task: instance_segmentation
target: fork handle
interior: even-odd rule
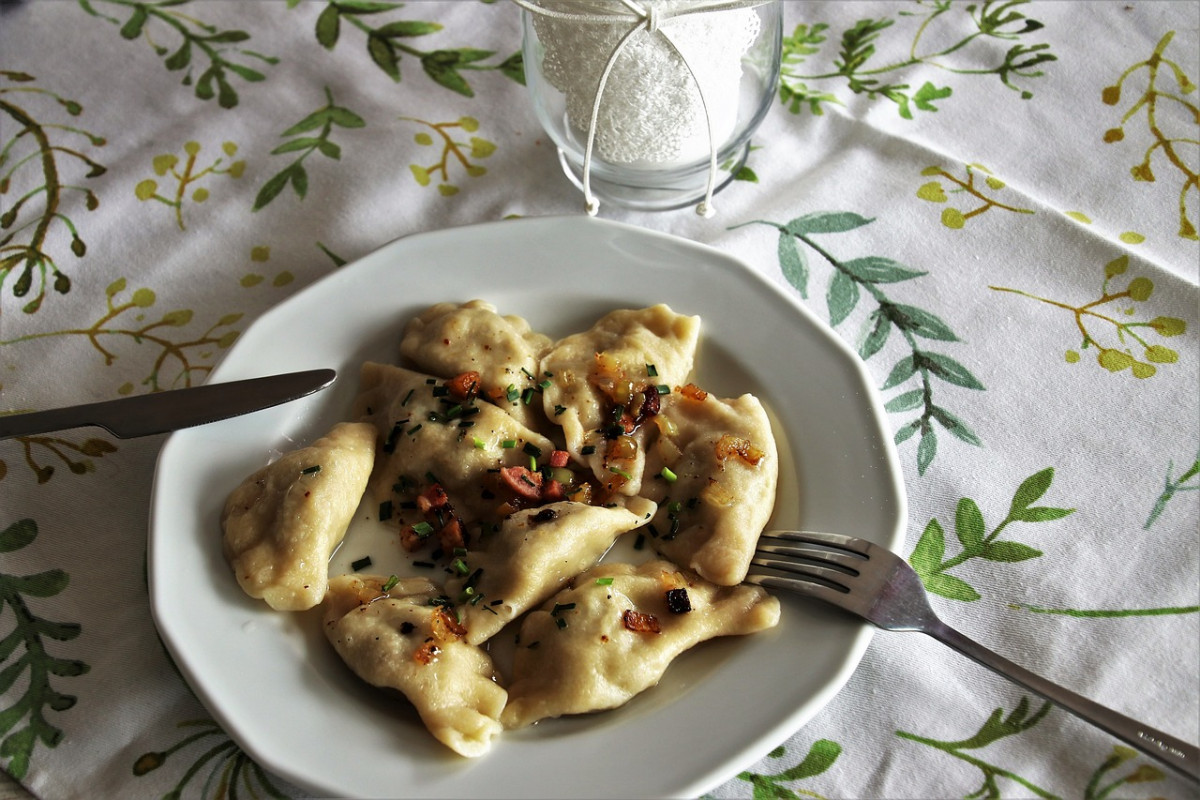
[[[978,643],[938,619],[920,629],[929,635],[972,659],[1068,710],[1140,751],[1159,760],[1195,781],[1200,783],[1200,749],[1176,737],[1150,727],[1060,686],[1012,662]]]

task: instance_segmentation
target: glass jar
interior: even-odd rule
[[[526,83],[539,121],[554,142],[564,172],[584,193],[589,213],[595,213],[596,199],[639,210],[668,210],[695,204],[704,216],[711,215],[711,195],[728,184],[747,160],[751,136],[772,106],[779,79],[783,22],[780,0],[642,0],[637,4],[618,0],[525,0],[522,5]]]

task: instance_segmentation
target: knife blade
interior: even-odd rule
[[[91,425],[102,427],[118,438],[131,438],[156,434],[217,421],[267,408],[309,395],[330,385],[337,376],[333,369],[318,369],[257,378],[204,385],[49,410],[0,416],[0,439],[38,434]]]

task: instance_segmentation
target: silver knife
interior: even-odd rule
[[[0,416],[0,439],[37,434],[90,425],[101,426],[120,439],[152,435],[221,420],[263,409],[306,396],[327,387],[335,380],[336,372],[331,369],[320,369],[251,379],[203,385],[56,409]]]

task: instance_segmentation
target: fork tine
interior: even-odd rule
[[[844,607],[846,602],[847,594],[822,582],[751,572],[745,578],[746,582],[768,588],[778,589],[824,601],[832,605]]]
[[[860,555],[826,547],[788,542],[778,544],[761,539],[755,553],[762,556],[797,559],[805,562],[828,567],[834,566],[849,574],[857,575],[869,559]]]
[[[815,564],[803,563],[787,558],[778,558],[768,554],[757,553],[751,560],[751,565],[779,571],[798,576],[802,579],[817,580],[833,586],[843,593],[848,593],[852,589],[847,584],[848,579],[855,575],[839,569]]]
[[[869,557],[872,547],[871,543],[865,540],[847,535],[808,531],[766,531],[760,537],[760,542],[769,544],[780,543],[797,543],[814,544],[849,551],[863,557]]]

